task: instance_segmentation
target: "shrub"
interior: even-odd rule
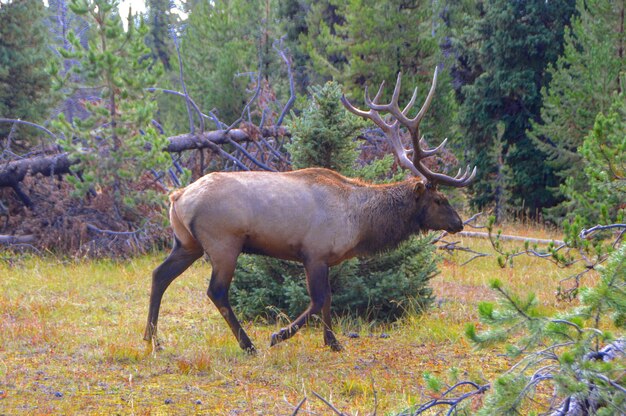
[[[402,244],[395,250],[367,258],[349,260],[331,269],[330,276],[334,313],[342,316],[365,317],[371,320],[391,321],[397,319],[407,311],[420,311],[429,306],[433,298],[428,282],[437,272],[437,258],[434,253],[435,248],[430,237],[411,238]],[[247,319],[261,318],[273,322],[283,313],[294,319],[310,303],[306,288],[304,269],[300,264],[267,257],[257,257],[245,255],[240,257],[237,274],[231,290],[233,306],[241,317]]]

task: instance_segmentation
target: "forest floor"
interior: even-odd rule
[[[547,312],[570,308],[572,304],[555,300],[558,280],[573,273],[540,259],[526,256],[516,257],[513,268],[499,269],[494,254],[460,266],[469,257],[465,254],[444,255],[440,274],[431,280],[436,297],[433,307],[422,315],[411,314],[395,324],[379,325],[357,320],[338,319],[334,326],[344,350],[338,354],[324,347],[320,327],[307,327],[285,343],[269,348],[269,338],[279,326],[247,322],[244,327],[258,348],[258,355],[250,356],[240,350],[226,323],[205,295],[211,266],[200,260],[171,285],[163,298],[159,326],[163,350],[151,353],[142,339],[147,312],[151,272],[167,254],[157,253],[125,261],[99,260],[67,260],[0,254],[0,415],[107,414],[167,415],[174,414],[249,415],[290,415],[301,400],[307,397],[298,414],[334,414],[324,402],[313,395],[314,391],[348,415],[395,414],[432,398],[436,393],[428,388],[424,378],[425,371],[444,380],[469,379],[484,385],[509,366],[500,345],[488,350],[475,350],[463,334],[467,323],[478,323],[477,306],[480,301],[497,299],[488,282],[498,277],[510,291],[522,294],[534,292]],[[559,234],[531,226],[515,225],[503,228],[505,233],[542,238],[562,238]],[[452,238],[473,249],[493,254],[488,241],[468,238]],[[511,246],[523,247],[523,243],[506,243]]]

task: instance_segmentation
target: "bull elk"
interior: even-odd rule
[[[400,164],[417,176],[398,183],[377,185],[345,177],[328,169],[312,168],[283,173],[261,172],[219,172],[208,174],[185,188],[171,193],[170,219],[174,234],[173,250],[165,261],[153,271],[148,320],[144,339],[157,346],[157,323],[162,296],[172,281],[206,252],[212,265],[212,273],[207,294],[227,322],[242,349],[254,353],[255,348],[231,308],[228,294],[239,254],[248,253],[264,255],[304,263],[310,305],[297,319],[271,336],[272,346],[291,337],[315,314],[321,313],[325,344],[334,350],[342,349],[331,327],[331,293],[329,281],[329,268],[355,256],[364,256],[393,248],[413,234],[430,230],[444,230],[453,233],[463,230],[463,223],[444,195],[437,191],[437,185],[464,187],[472,181],[477,171],[467,168],[454,177],[432,172],[421,161],[441,150],[447,141],[429,151],[420,147],[419,125],[434,96],[437,74],[435,70],[431,88],[423,105],[414,119],[406,116],[416,99],[417,88],[408,105],[402,110],[397,106],[402,77],[399,73],[390,104],[379,104],[384,82],[372,101],[365,89],[365,101],[369,111],[357,110],[344,95],[341,102],[352,113],[371,120],[382,129]],[[410,134],[413,145],[412,159],[400,140],[400,126],[404,126]],[[380,115],[381,111],[388,112],[393,120],[387,123]]]

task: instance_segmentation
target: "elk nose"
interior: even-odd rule
[[[453,224],[448,231],[448,232],[452,233],[456,233],[462,231],[464,227],[463,221],[459,218],[458,219],[458,220],[453,223]]]

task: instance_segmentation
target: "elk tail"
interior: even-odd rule
[[[179,189],[172,192],[169,197],[170,201],[170,210],[169,214],[170,218],[171,226],[174,232],[175,239],[178,240],[182,247],[194,250],[201,249],[200,244],[192,234],[177,212],[176,208],[177,202],[184,192],[184,189]]]

